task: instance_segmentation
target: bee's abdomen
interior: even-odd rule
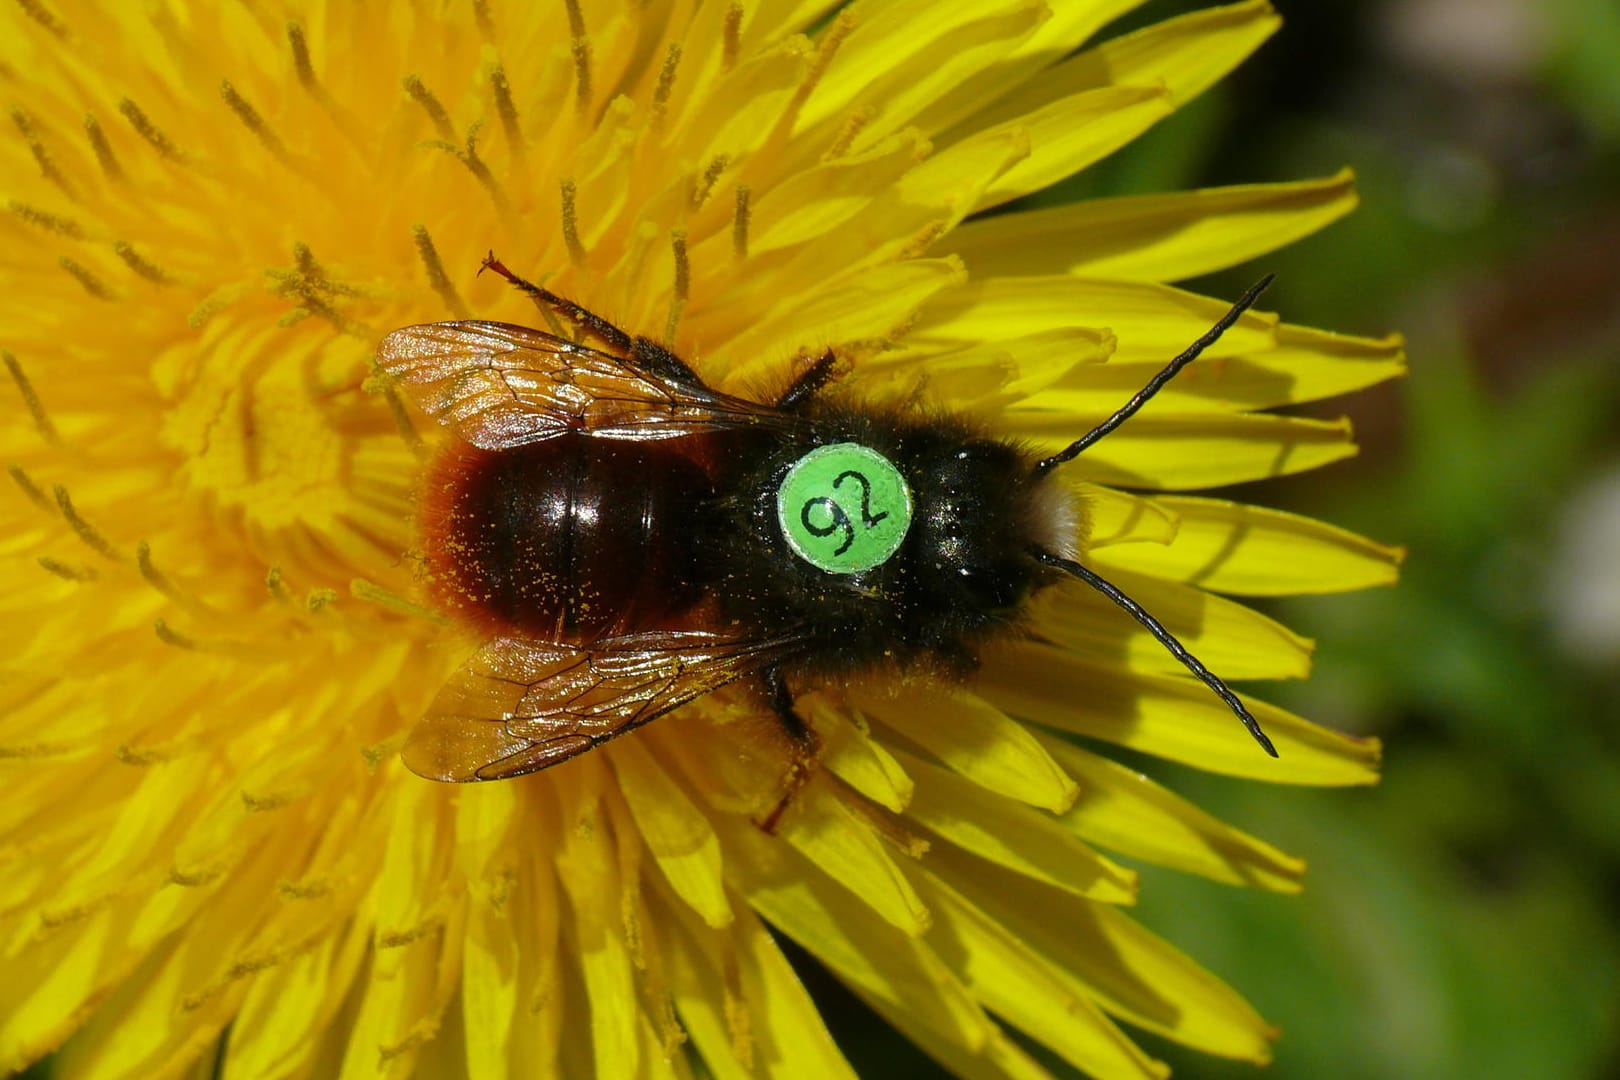
[[[704,469],[676,445],[682,440],[631,441],[565,435],[526,446],[492,452],[459,445],[445,452],[431,475],[421,516],[429,586],[442,606],[498,632],[518,632],[551,640],[576,640],[661,627],[700,598],[703,589],[696,560],[695,518],[713,488]]]

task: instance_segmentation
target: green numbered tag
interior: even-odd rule
[[[852,574],[871,569],[887,561],[903,543],[912,519],[911,493],[903,477],[891,462],[870,448],[851,442],[818,447],[792,466],[777,493],[777,516],[783,535],[796,554],[819,569],[829,573]]]

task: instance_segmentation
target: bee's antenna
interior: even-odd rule
[[[1264,750],[1273,757],[1278,757],[1278,752],[1257,721],[1234,692],[1181,644],[1159,621],[1115,586],[1078,562],[1061,557],[1041,549],[1034,549],[1034,557],[1043,564],[1057,568],[1083,581],[1107,597],[1134,618],[1158,640],[1168,651],[1226,703]],[[1253,296],[1247,295],[1245,301],[1252,300]],[[1250,293],[1257,295],[1258,287]]]
[[[1222,336],[1255,301],[1275,278],[1269,274],[1248,289],[1222,318],[1156,375],[1122,407],[1106,420],[1060,452],[1036,463],[1033,474],[1038,478],[1051,469],[1072,459],[1125,422],[1185,367]]]

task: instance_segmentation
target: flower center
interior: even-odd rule
[[[215,355],[229,356],[230,363],[205,363],[167,395],[171,403],[162,423],[162,440],[179,456],[179,480],[218,507],[239,512],[251,531],[277,531],[296,525],[325,530],[353,498],[349,488],[351,445],[321,401],[321,392],[307,367],[294,363],[253,361],[260,343],[238,342],[208,346]]]

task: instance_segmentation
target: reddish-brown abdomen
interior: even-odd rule
[[[562,435],[531,445],[491,452],[460,444],[447,448],[430,473],[420,518],[428,583],[440,606],[493,633],[520,633],[548,640],[587,640],[608,634],[662,628],[701,598],[703,585],[691,538],[695,517],[712,493],[711,479],[675,439],[644,442]]]

